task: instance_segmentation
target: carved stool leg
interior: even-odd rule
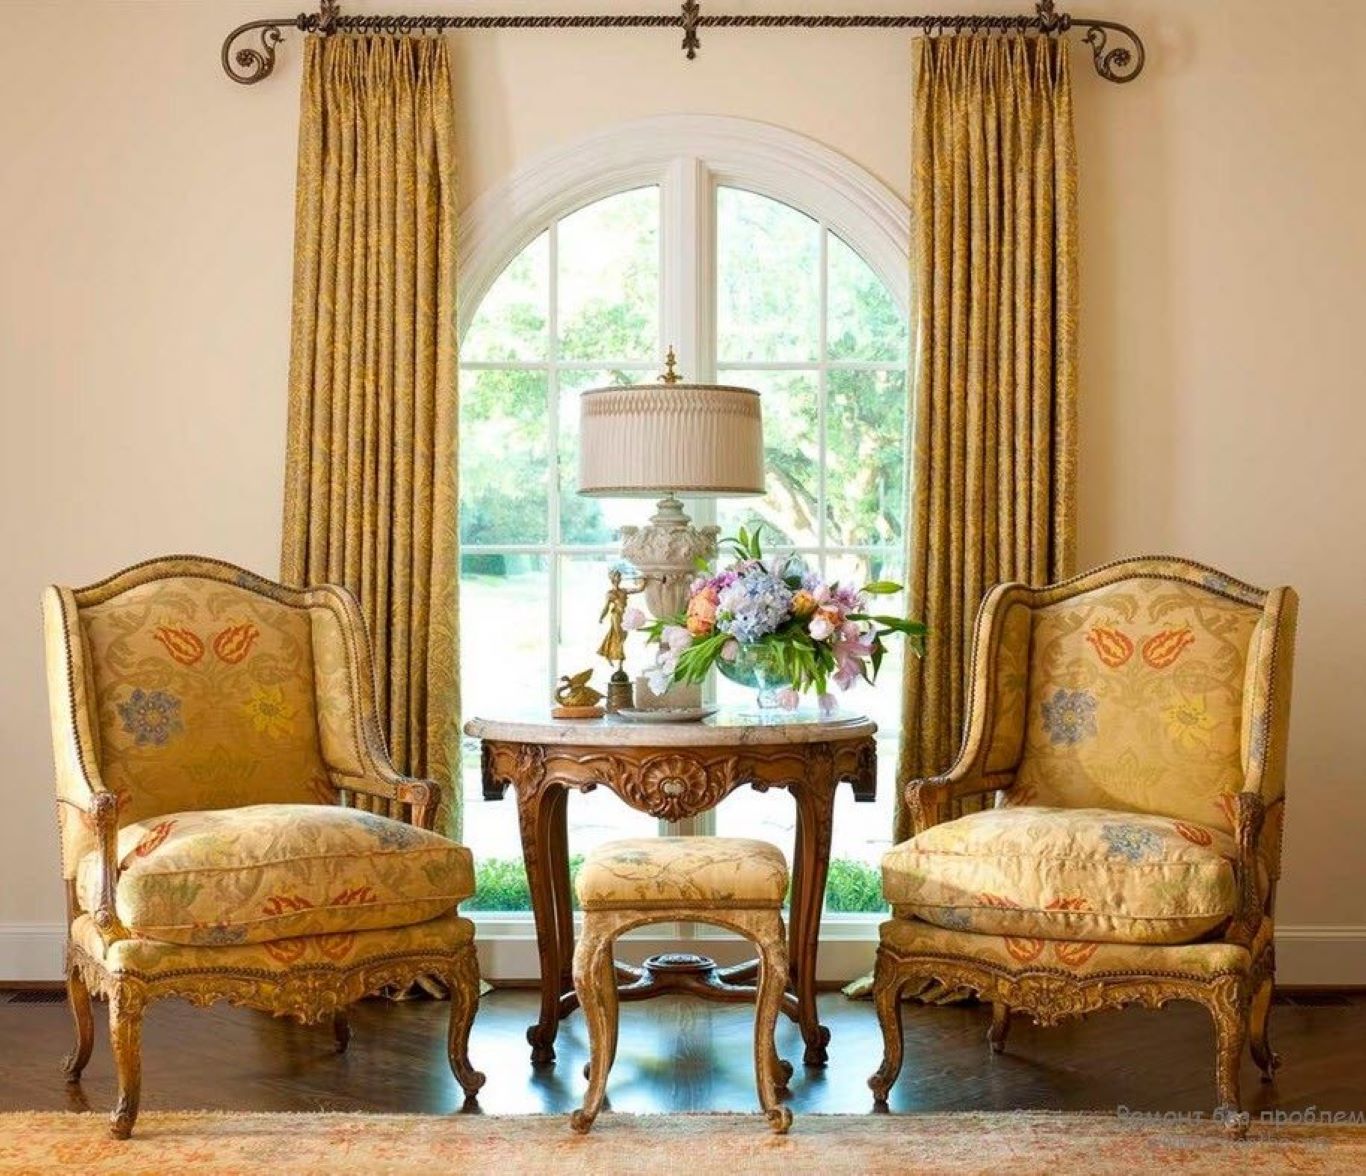
[[[756,912],[752,922],[760,963],[758,993],[755,1018],[755,1054],[756,1076],[760,1104],[773,1131],[781,1135],[788,1131],[792,1122],[792,1111],[779,1103],[778,1090],[787,1083],[779,1077],[781,1073],[774,1040],[776,1021],[786,987],[788,972],[787,948],[781,917],[777,912]]]
[[[66,1079],[70,1083],[78,1083],[81,1075],[90,1058],[94,1041],[94,1025],[89,990],[78,969],[73,964],[68,964],[67,983],[68,998],[76,1029],[76,1045],[72,1052],[66,1056],[63,1063]]]
[[[351,1037],[351,1030],[347,1010],[339,1010],[333,1014],[332,1024],[336,1053],[346,1053]]]
[[[884,1047],[883,1059],[878,1069],[867,1081],[874,1095],[874,1110],[887,1110],[887,1097],[901,1070],[904,1045],[904,1034],[901,1015],[900,997],[904,982],[896,973],[894,964],[879,952],[875,970],[873,995]]]
[[[141,1084],[141,1033],[144,1004],[143,996],[124,981],[116,985],[110,999],[110,1031],[119,1087],[118,1101],[110,1123],[110,1134],[117,1139],[129,1139],[138,1113]]]
[[[1004,1051],[1006,1040],[1009,1032],[1011,1012],[1009,1005],[1002,1002],[992,1002],[992,1020],[988,1033],[988,1041],[993,1052],[1000,1053]]]
[[[586,1022],[590,1043],[589,1084],[582,1107],[571,1114],[571,1127],[575,1132],[586,1133],[595,1121],[604,1100],[608,1075],[615,1057],[619,1015],[615,964],[613,956],[614,936],[610,928],[599,928],[592,912],[585,916],[583,935],[575,951],[573,972],[575,987]]]
[[[1217,983],[1209,1005],[1215,1027],[1216,1041],[1216,1076],[1218,1103],[1216,1114],[1230,1134],[1240,1137],[1247,1133],[1248,1119],[1241,1109],[1240,1088],[1240,1070],[1247,1039],[1249,1005],[1238,977],[1226,977]]]
[[[1253,996],[1250,1014],[1250,1031],[1251,1051],[1253,1059],[1262,1072],[1262,1082],[1273,1082],[1275,1072],[1281,1063],[1280,1056],[1271,1049],[1268,1036],[1269,1019],[1274,993],[1274,979],[1268,977]]]
[[[475,949],[471,945],[461,956],[455,969],[447,977],[450,1005],[448,1037],[448,1062],[467,1099],[473,1099],[486,1082],[485,1074],[473,1068],[468,1055],[469,1037],[480,999],[479,972]]]

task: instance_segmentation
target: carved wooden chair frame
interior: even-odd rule
[[[364,621],[354,596],[336,585],[295,590],[221,561],[197,556],[174,556],[142,562],[84,589],[48,587],[44,601],[48,638],[49,680],[58,773],[82,787],[60,791],[58,803],[93,830],[100,853],[98,903],[93,911],[83,912],[69,862],[65,869],[68,924],[88,913],[106,947],[133,936],[117,916],[119,802],[101,780],[86,695],[79,611],[149,582],[183,575],[232,584],[297,610],[326,609],[334,614],[346,639],[355,739],[366,772],[361,776],[328,771],[338,791],[338,803],[431,829],[439,806],[440,788],[436,782],[403,776],[393,767],[378,722],[373,669]],[[223,1001],[314,1024],[330,1021],[339,1053],[351,1039],[347,1008],[365,996],[389,987],[406,987],[426,976],[442,980],[451,995],[447,1058],[466,1096],[473,1098],[486,1079],[468,1061],[468,1040],[479,997],[479,968],[472,939],[443,950],[424,949],[369,957],[349,967],[313,963],[267,971],[208,965],[148,973],[111,969],[69,938],[66,953],[66,978],[77,1043],[63,1063],[68,1082],[77,1083],[94,1047],[91,993],[107,998],[120,1095],[109,1126],[114,1138],[129,1138],[138,1112],[141,1084],[141,1026],[145,1008],[156,1000],[179,996],[200,1007]],[[186,949],[211,960],[214,947]],[[59,730],[70,737],[59,745]]]
[[[902,1065],[901,995],[934,986],[942,993],[973,994],[993,1005],[988,1040],[994,1052],[1003,1051],[1012,1013],[1024,1013],[1044,1027],[1098,1010],[1137,1004],[1156,1009],[1175,999],[1196,1002],[1211,1012],[1216,1040],[1217,1117],[1232,1135],[1245,1134],[1249,1118],[1241,1109],[1239,1069],[1246,1046],[1267,1083],[1280,1063],[1268,1040],[1269,1011],[1274,993],[1274,902],[1280,868],[1286,746],[1298,598],[1291,588],[1259,589],[1202,564],[1166,557],[1145,557],[1109,564],[1059,584],[1034,589],[1014,582],[996,586],[984,599],[975,627],[971,687],[964,739],[957,763],[942,776],[909,781],[904,792],[916,835],[946,820],[964,799],[1002,794],[1014,784],[1014,770],[987,769],[995,717],[995,668],[1007,610],[1018,602],[1035,609],[1122,581],[1143,577],[1179,581],[1262,611],[1270,652],[1260,662],[1244,707],[1253,707],[1251,738],[1254,745],[1242,790],[1232,796],[1238,909],[1218,939],[1180,948],[1182,952],[1234,944],[1246,950],[1246,964],[1200,972],[1178,968],[1079,974],[1032,964],[1010,967],[969,955],[920,952],[890,943],[884,935],[876,956],[873,994],[884,1041],[883,1061],[868,1082],[881,1111]],[[1267,875],[1264,894],[1258,884],[1259,860]]]

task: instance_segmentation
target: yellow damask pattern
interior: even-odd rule
[[[245,944],[294,937],[403,926],[443,915],[475,891],[471,851],[438,835],[377,814],[332,806],[271,804],[220,811],[174,813],[127,825],[119,831],[116,908],[122,924],[141,937],[193,945]],[[99,899],[99,851],[94,851],[81,861],[76,879],[83,908],[94,911]]]
[[[248,803],[325,803],[336,797],[318,748],[311,627],[308,613],[224,580],[181,574],[139,584],[106,601],[82,607],[79,622],[93,699],[99,766],[105,787],[119,795],[122,822],[170,812],[229,808]]]
[[[119,940],[106,947],[91,917],[82,915],[73,922],[70,933],[73,944],[114,974],[133,974],[148,980],[178,973],[255,974],[284,978],[301,975],[312,969],[327,971],[342,967],[349,968],[397,955],[449,954],[473,940],[474,924],[451,912],[422,923],[399,928],[348,931],[246,944],[206,947],[137,938]]]
[[[1232,860],[1237,856],[1232,838],[1224,831],[1160,816],[1093,809],[1060,810],[1025,807],[983,811],[933,827],[886,853],[882,862],[884,895],[899,915],[912,915],[946,928],[990,934],[1107,942],[1182,943],[1197,939],[1226,922],[1234,913],[1237,897]]]
[[[1242,748],[1245,680],[1251,639],[1261,611],[1186,582],[1139,577],[1089,591],[1035,610],[1030,657],[1027,723],[1023,761],[1005,803],[1068,808],[1089,807],[1157,813],[1227,830],[1232,828],[1228,796],[1242,788],[1245,778]]]
[[[908,613],[928,624],[926,656],[905,659],[901,780],[941,773],[952,762],[966,715],[974,615],[987,589],[1002,580],[1038,584],[1072,574],[1076,539],[1077,359],[1077,167],[1068,39],[1012,35],[920,38],[913,42],[915,80],[912,113],[912,220],[916,234],[913,269],[918,314],[914,406],[912,517],[907,525]],[[898,797],[897,838],[908,836],[910,820]]]
[[[459,789],[451,787],[459,752],[458,602],[457,598],[456,167],[455,117],[447,38],[337,34],[304,40],[296,203],[294,282],[281,574],[287,584],[343,584],[358,598],[374,648],[381,722],[390,753],[401,772],[439,782],[447,804],[438,828],[459,836]],[[334,733],[334,715],[324,714],[324,740]]]
[[[788,887],[788,871],[783,853],[768,842],[737,838],[656,837],[613,841],[589,854],[577,875],[576,888],[580,903],[585,910],[697,904],[703,907],[735,907],[780,906]]]

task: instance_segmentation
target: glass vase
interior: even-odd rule
[[[790,677],[781,667],[781,661],[776,651],[765,643],[742,644],[734,661],[717,660],[716,665],[723,675],[735,683],[755,689],[755,704],[761,712],[771,714],[782,709],[779,692],[791,683]]]

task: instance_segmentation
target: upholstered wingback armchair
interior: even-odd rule
[[[1210,1009],[1216,1030],[1218,1098],[1222,1117],[1236,1131],[1246,1128],[1239,1101],[1239,1071],[1246,1042],[1268,1081],[1278,1061],[1268,1045],[1267,1022],[1274,981],[1273,908],[1280,863],[1287,736],[1297,598],[1292,588],[1256,589],[1201,565],[1162,557],[1117,562],[1057,585],[1034,589],[1011,583],[991,590],[976,624],[969,716],[959,760],[944,776],[910,782],[906,790],[916,835],[888,852],[883,861],[883,889],[894,916],[881,926],[874,992],[885,1043],[884,1060],[869,1084],[882,1104],[902,1065],[900,994],[917,981],[975,993],[992,1003],[991,1045],[1003,1049],[1012,1010],[1045,1024],[1106,1007],[1192,999]],[[995,806],[949,820],[958,801],[994,793]]]
[[[484,1082],[467,1060],[467,1042],[479,985],[472,926],[456,909],[475,890],[470,852],[430,830],[439,797],[436,784],[399,775],[388,758],[377,722],[373,672],[363,622],[353,598],[339,587],[292,590],[215,560],[173,556],[144,563],[84,589],[49,587],[44,598],[47,664],[62,860],[69,909],[68,988],[77,1030],[77,1047],[65,1062],[69,1081],[78,1081],[94,1044],[90,990],[107,996],[120,1093],[111,1132],[126,1139],[136,1118],[140,1088],[140,1030],[143,1010],[153,1000],[176,995],[203,1006],[221,999],[314,1023],[331,1020],[340,1050],[350,1037],[345,1008],[368,993],[428,976],[443,978],[451,992],[449,1063],[468,1096]]]

